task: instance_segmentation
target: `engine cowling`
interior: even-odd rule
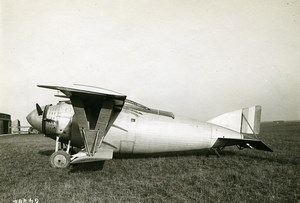
[[[48,105],[40,107],[37,103],[36,108],[26,117],[28,122],[30,123],[32,127],[43,133],[47,136],[55,140],[58,135],[60,141],[67,144],[70,139],[71,141],[71,145],[76,147],[80,147],[80,148],[84,146],[82,138],[80,133],[79,128],[74,115],[74,111],[72,105],[67,102],[60,102],[55,105]]]
[[[47,135],[55,135],[55,136],[59,135],[64,137],[70,135],[71,126],[72,120],[74,113],[73,109],[71,105],[64,102],[60,102],[56,105],[49,105],[45,106],[43,114],[42,125],[42,132],[46,134]]]

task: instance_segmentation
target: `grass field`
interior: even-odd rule
[[[40,202],[300,202],[300,124],[294,123],[287,124],[263,123],[262,128],[261,139],[275,151],[273,153],[250,150],[239,150],[234,147],[226,148],[221,154],[221,159],[212,154],[207,157],[205,152],[201,152],[189,154],[175,154],[163,157],[155,156],[143,157],[139,156],[131,157],[118,157],[103,164],[95,163],[76,165],[66,169],[54,169],[49,166],[49,158],[54,150],[55,142],[41,135],[16,135],[0,137],[1,164],[0,169],[0,202],[17,202],[13,200],[22,199],[22,202],[36,199]]]

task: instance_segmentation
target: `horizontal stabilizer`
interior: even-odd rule
[[[268,151],[273,152],[273,150],[271,149],[261,141],[260,140],[248,139],[241,139],[223,138],[218,138],[214,145],[213,144],[212,148],[223,148],[227,146],[232,146],[236,145],[241,147],[244,148],[253,148],[259,150]]]

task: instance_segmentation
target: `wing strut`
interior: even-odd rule
[[[95,127],[92,129],[90,125],[91,120],[88,121],[86,113],[85,108],[84,102],[81,97],[73,96],[70,97],[74,109],[75,115],[80,131],[88,156],[92,156],[95,154],[102,143],[104,137],[113,111],[114,103],[112,100],[105,100],[102,102],[98,104],[101,105],[100,110],[98,117],[94,117],[93,119],[97,119]]]

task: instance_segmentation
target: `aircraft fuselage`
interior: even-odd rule
[[[100,148],[113,148],[114,153],[151,153],[170,152],[195,150],[211,148],[219,137],[243,139],[243,135],[239,133],[220,126],[191,119],[178,116],[172,116],[168,113],[159,113],[160,111],[156,110],[157,113],[151,113],[144,111],[130,109],[125,106],[119,114],[107,133]],[[42,107],[43,114],[39,116],[37,110],[32,111],[27,117],[28,122],[35,128],[49,137],[55,140],[58,135],[61,142],[66,143],[71,139],[71,145],[80,148],[84,148],[84,144],[77,125],[72,105],[65,102],[61,102],[56,105],[49,105]]]

